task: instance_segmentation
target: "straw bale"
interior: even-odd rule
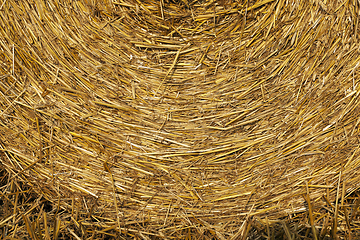
[[[359,110],[359,1],[295,0],[200,1],[194,0],[25,0],[0,0],[0,205],[0,236],[15,239],[97,239],[101,238],[170,239],[298,239],[307,238],[320,239],[358,237],[360,196]]]

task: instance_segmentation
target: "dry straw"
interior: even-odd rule
[[[0,135],[1,187],[0,234],[8,239],[107,239],[111,238],[160,239],[320,239],[356,237],[360,229],[359,210],[359,105],[359,2],[355,0],[339,1],[315,0],[203,1],[181,0],[28,0],[24,1],[4,0],[0,4]]]

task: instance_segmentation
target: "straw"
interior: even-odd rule
[[[359,106],[359,74],[357,2],[274,0],[245,1],[89,0],[33,0],[21,1],[7,0],[0,2],[0,202],[0,235],[11,238],[56,239],[115,238],[158,239],[261,239],[263,235],[269,238],[314,239],[357,237],[359,226]]]

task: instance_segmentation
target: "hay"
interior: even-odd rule
[[[42,239],[128,238],[147,239],[250,239],[275,238],[300,239],[304,237],[319,239],[356,236],[359,225],[359,144],[359,52],[358,21],[359,3],[355,1],[309,1],[305,0],[221,1],[84,0],[74,1],[67,0],[31,1],[4,0],[0,2],[0,101],[1,217],[0,224],[2,237]]]

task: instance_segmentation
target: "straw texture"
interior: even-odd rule
[[[357,214],[360,201],[357,192],[360,186],[359,123],[359,2],[354,0],[345,1],[307,0],[220,1],[86,0],[28,0],[24,1],[0,0],[0,101],[1,219],[2,237],[42,239],[99,239],[103,238],[170,239],[301,239],[305,238],[322,239],[355,236],[360,223]]]

